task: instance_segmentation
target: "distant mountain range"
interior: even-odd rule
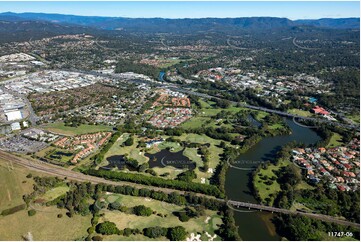
[[[6,42],[17,41],[26,41],[30,39],[38,39],[46,37],[50,37],[62,34],[80,34],[84,33],[89,34],[93,34],[107,36],[112,32],[96,28],[68,23],[57,23],[41,20],[29,20],[15,16],[10,16],[0,15],[0,43]]]
[[[113,30],[119,30],[123,33],[151,33],[149,34],[161,33],[189,34],[211,32],[218,33],[224,35],[237,35],[247,33],[258,33],[263,36],[271,31],[280,33],[286,31],[297,32],[312,31],[317,30],[331,32],[334,30],[360,30],[360,18],[329,19],[309,20],[299,20],[293,21],[286,18],[266,17],[226,18],[175,19],[155,18],[133,18],[111,17],[100,17],[37,13],[19,13],[5,12],[0,14],[0,42],[17,41],[23,41],[53,36],[61,34],[76,34],[80,33],[93,34],[99,36],[114,36],[120,33]]]
[[[59,23],[65,23],[93,27],[110,30],[120,29],[125,30],[143,32],[182,32],[185,30],[192,30],[199,31],[225,28],[238,29],[261,30],[266,30],[278,28],[286,28],[305,25],[324,28],[347,29],[360,29],[360,18],[346,18],[332,19],[328,18],[315,20],[297,20],[293,21],[286,18],[266,17],[253,17],[231,18],[212,18],[190,19],[176,19],[154,18],[137,18],[107,17],[83,16],[57,14],[33,13],[21,13],[5,12],[0,14],[0,20],[16,21],[25,20],[38,20]]]

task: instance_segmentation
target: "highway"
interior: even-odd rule
[[[145,83],[154,85],[158,87],[167,88],[171,90],[180,92],[209,99],[213,98],[217,99],[221,99],[221,98],[202,93],[189,90],[181,87],[177,84],[169,83],[164,83],[156,81],[137,80],[127,79],[122,78],[117,74],[106,74],[100,73],[93,71],[85,71],[73,69],[68,70],[62,70],[65,71],[70,71],[106,77],[108,78],[112,78],[116,80],[129,82],[136,83]],[[239,105],[246,108],[277,114],[286,117],[299,119],[300,120],[317,122],[319,124],[329,124],[355,130],[359,130],[359,125],[355,124],[346,123],[342,123],[338,121],[334,121],[320,118],[306,117],[294,114],[292,114],[278,110],[257,106],[242,103],[238,103],[233,101],[229,101],[235,105]]]
[[[6,164],[10,171],[14,170],[14,164],[19,165],[35,171],[45,173],[49,175],[65,178],[76,181],[83,182],[90,182],[96,184],[100,183],[114,185],[127,185],[138,188],[146,188],[151,190],[160,191],[167,193],[177,192],[181,194],[185,194],[187,192],[173,189],[165,188],[161,188],[153,186],[149,186],[128,182],[121,181],[117,181],[117,182],[97,177],[87,175],[77,172],[58,166],[47,163],[38,160],[27,158],[23,158],[0,150],[0,161]],[[302,215],[329,222],[333,222],[338,224],[350,226],[359,227],[359,224],[325,215],[296,211],[292,211],[285,209],[278,208],[251,203],[247,203],[238,201],[227,200],[227,205],[231,205],[235,207],[241,207],[251,209],[255,209],[265,211],[289,214]],[[197,193],[196,195],[210,198],[214,198],[213,197],[202,194]],[[220,201],[225,202],[226,200],[222,199],[216,199]]]
[[[229,101],[235,105],[239,105],[246,108],[272,113],[291,118],[302,119],[300,120],[311,121],[316,122],[321,124],[322,123],[330,124],[343,127],[345,128],[354,129],[358,129],[359,127],[358,125],[352,124],[346,124],[335,121],[324,119],[308,117],[301,116],[294,114],[292,114],[278,110],[270,109],[263,107],[246,104]],[[190,94],[193,95],[209,99],[213,98],[220,99],[222,98],[220,98],[212,96],[202,93],[191,91],[183,88],[173,87],[167,87],[172,90]]]

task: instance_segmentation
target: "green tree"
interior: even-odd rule
[[[143,231],[144,235],[150,238],[157,238],[162,236],[166,236],[168,228],[164,228],[157,226],[154,227],[151,227],[143,229]]]
[[[117,228],[115,223],[107,221],[102,223],[101,223],[96,226],[96,232],[105,235],[118,234],[120,232],[118,228]]]
[[[135,215],[140,216],[150,216],[153,212],[154,211],[150,208],[143,205],[141,205],[133,207],[133,211]]]
[[[36,214],[36,210],[33,209],[28,211],[28,216],[34,216]]]
[[[180,226],[176,226],[178,227],[170,228],[168,229],[167,238],[172,241],[184,241],[186,239],[187,233],[184,227]]]

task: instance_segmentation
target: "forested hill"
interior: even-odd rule
[[[312,20],[296,20],[295,22],[299,24],[305,25],[309,25],[319,27],[331,28],[338,29],[360,29],[360,19],[358,18],[344,18],[336,19],[326,18],[322,18],[324,19]]]
[[[105,36],[110,35],[110,31],[100,30],[96,28],[78,25],[70,24],[62,24],[49,22],[45,21],[31,20],[24,20],[13,16],[9,18],[8,17],[0,16],[0,42],[21,41],[26,41],[30,39],[37,39],[46,37],[50,37],[62,34],[93,34]]]
[[[156,33],[167,32],[190,33],[198,31],[213,31],[228,32],[244,30],[253,31],[260,31],[282,29],[288,29],[293,27],[306,25],[315,27],[347,29],[359,29],[360,22],[359,18],[335,19],[303,20],[299,20],[293,21],[286,18],[266,17],[253,17],[231,18],[212,18],[190,19],[176,19],[154,18],[134,18],[83,16],[56,14],[32,13],[17,13],[7,12],[5,13],[0,13],[0,18],[12,18],[16,17],[26,20],[36,20],[47,21],[55,23],[64,23],[73,24],[111,30],[119,29],[131,32],[143,32]]]

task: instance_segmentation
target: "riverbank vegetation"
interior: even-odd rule
[[[335,224],[314,219],[305,216],[301,216],[284,214],[279,214],[274,217],[273,221],[275,224],[279,235],[284,237],[288,240],[293,241],[307,241],[312,240],[327,241],[334,240],[359,241],[360,237],[359,229]],[[337,232],[342,232],[342,236],[333,235],[331,234]]]

